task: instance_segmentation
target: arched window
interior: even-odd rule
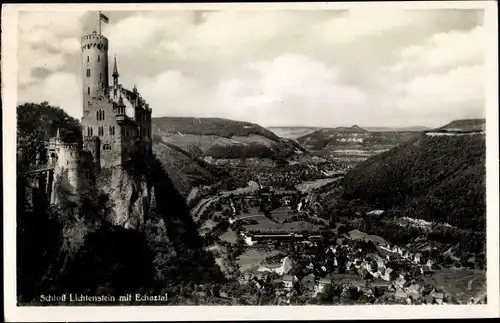
[[[87,73],[86,71],[87,75],[87,77],[90,77],[91,76],[91,72],[90,69],[87,69]]]
[[[87,56],[87,62],[89,62],[89,56]]]
[[[98,55],[98,62],[100,62],[100,55]]]
[[[100,111],[102,112],[101,118],[102,116],[102,120],[105,120],[105,112],[104,111]]]
[[[110,126],[109,129],[110,136],[111,135],[115,135],[115,127],[114,126]]]
[[[99,120],[99,111],[96,111],[96,120]]]
[[[88,87],[88,95],[90,95],[90,87]]]
[[[90,136],[93,136],[93,127],[90,127]]]
[[[100,126],[98,129],[98,136],[103,136],[104,134],[104,130],[103,126]]]
[[[104,144],[103,146],[103,150],[111,150],[111,145],[109,144]]]

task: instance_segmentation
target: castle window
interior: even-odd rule
[[[89,62],[89,56],[87,56],[87,62]]]
[[[111,145],[109,144],[104,144],[103,146],[103,150],[111,150]]]
[[[110,134],[111,135],[115,135],[115,127],[114,126],[110,126],[109,130]]]
[[[96,120],[99,120],[99,111],[96,111]]]
[[[102,120],[105,120],[105,113],[106,112],[102,111]]]
[[[100,55],[98,55],[98,62],[100,62]]]
[[[88,87],[88,95],[90,95],[90,87]]]
[[[98,129],[98,136],[104,136],[104,130],[103,126],[100,126]]]
[[[90,77],[91,75],[90,69],[87,69],[87,77]]]

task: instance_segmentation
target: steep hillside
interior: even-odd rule
[[[480,134],[448,136],[431,136],[422,134],[412,140],[386,152],[370,158],[348,173],[343,180],[344,198],[351,200],[355,199],[366,205],[382,209],[397,209],[404,216],[438,222],[445,222],[466,229],[477,231],[485,230],[485,136]]]
[[[270,157],[287,156],[292,154],[301,148],[298,144],[291,141],[280,138],[272,132],[258,125],[246,122],[236,121],[218,118],[161,117],[152,119],[154,135],[155,140],[174,145],[181,148],[196,157],[208,156],[216,158],[225,158]]]
[[[174,145],[156,139],[153,143],[153,152],[161,163],[168,174],[173,184],[179,192],[179,193],[185,197],[187,196],[192,188],[199,185],[208,185],[213,184],[216,180],[218,175],[216,167],[207,164],[202,161],[192,157],[189,153]]]

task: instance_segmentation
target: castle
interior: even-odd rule
[[[83,142],[83,150],[92,154],[95,165],[99,168],[122,166],[134,145],[140,149],[142,154],[151,154],[151,109],[138,92],[135,84],[132,91],[126,89],[119,82],[119,74],[115,55],[112,74],[113,84],[109,85],[108,46],[108,39],[95,31],[91,34],[81,37],[82,61],[83,71],[82,75],[83,107],[82,126]]]
[[[151,183],[144,181],[132,181],[127,172],[123,171],[126,163],[132,153],[147,157],[152,155],[151,126],[151,109],[138,92],[135,84],[132,91],[120,85],[116,56],[113,62],[112,74],[113,84],[109,85],[108,40],[101,33],[94,32],[81,38],[82,60],[82,86],[83,98],[82,107],[83,113],[81,121],[82,142],[68,142],[61,137],[58,129],[55,137],[50,138],[42,147],[37,149],[33,161],[29,143],[18,137],[18,165],[23,165],[20,175],[24,187],[22,200],[26,202],[24,206],[30,208],[37,199],[33,199],[34,194],[43,194],[49,204],[59,204],[68,201],[73,205],[77,198],[79,189],[102,188],[113,202],[113,209],[110,216],[111,223],[129,228],[139,228],[143,222],[151,201],[152,191]]]

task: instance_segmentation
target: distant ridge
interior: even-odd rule
[[[424,126],[420,126],[416,125],[418,126],[398,127],[365,127],[365,129],[371,132],[420,132],[425,131],[433,129],[432,128]]]
[[[156,142],[167,143],[178,147],[194,156],[201,157],[226,158],[270,158],[288,156],[304,149],[297,143],[280,137],[273,132],[256,124],[248,122],[219,118],[172,117],[152,118],[153,136]]]
[[[367,132],[369,131],[365,129],[358,126],[358,125],[354,125],[350,127],[337,127],[329,130],[331,130],[341,132],[347,132],[358,133]]]
[[[485,130],[485,126],[486,120],[483,118],[480,118],[476,119],[465,119],[455,120],[437,129],[440,130],[447,130],[452,131],[450,130],[461,131],[483,131]]]

